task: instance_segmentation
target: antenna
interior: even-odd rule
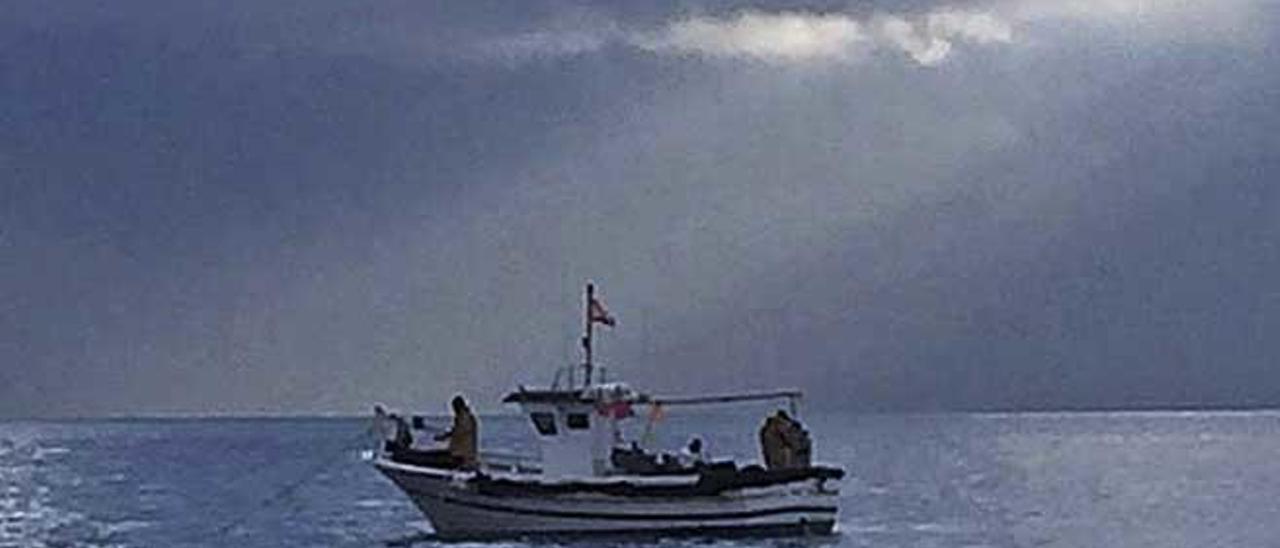
[[[585,374],[584,387],[590,386],[592,381],[592,372],[593,368],[592,355],[593,318],[591,308],[594,301],[594,283],[588,282],[586,288],[586,297],[584,310],[585,324],[585,335],[582,340],[585,355],[584,370]]]

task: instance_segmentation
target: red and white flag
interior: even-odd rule
[[[590,299],[589,308],[589,320],[592,322],[597,322],[605,325],[611,327],[615,326],[616,321],[608,312],[600,301],[594,297]]]

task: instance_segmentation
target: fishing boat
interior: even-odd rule
[[[702,405],[755,400],[786,400],[794,416],[801,393],[793,390],[691,397],[667,397],[648,395],[623,382],[611,381],[592,364],[591,345],[595,323],[613,326],[613,321],[594,294],[594,286],[586,286],[585,363],[559,369],[548,388],[531,389],[520,386],[501,401],[518,406],[538,439],[541,455],[539,463],[488,456],[482,452],[478,463],[467,467],[438,457],[438,452],[380,445],[371,457],[375,467],[400,488],[425,515],[439,538],[468,540],[534,537],[633,536],[788,536],[832,534],[837,519],[839,483],[845,473],[839,467],[806,463],[783,466],[684,459],[648,449],[622,438],[621,423],[641,415],[636,408],[660,411],[670,406]]]

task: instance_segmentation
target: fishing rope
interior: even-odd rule
[[[306,473],[297,479],[286,484],[239,515],[213,530],[214,535],[221,536],[242,525],[254,516],[258,510],[264,510],[290,497],[303,486],[335,466],[346,461],[342,456],[357,448],[356,442],[366,443],[371,433],[371,427],[363,429],[355,436],[346,440],[331,454],[327,454],[322,461],[307,469]]]
[[[375,425],[370,425],[342,443],[332,454],[326,455],[325,459],[310,468],[299,478],[279,488],[269,496],[263,499],[255,506],[223,524],[213,531],[218,536],[224,535],[248,521],[256,513],[252,511],[266,509],[286,500],[315,478],[328,471],[336,465],[346,461],[342,457],[352,450],[360,447],[368,441],[369,437],[377,434]],[[437,425],[423,424],[421,428],[415,429],[428,434],[445,432],[446,428]]]

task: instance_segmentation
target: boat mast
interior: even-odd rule
[[[593,319],[591,309],[594,298],[594,283],[587,282],[586,291],[586,298],[584,310],[585,326],[585,335],[582,340],[585,354],[584,370],[585,374],[584,387],[590,386],[592,381],[592,373],[593,369],[592,356],[592,351]]]

